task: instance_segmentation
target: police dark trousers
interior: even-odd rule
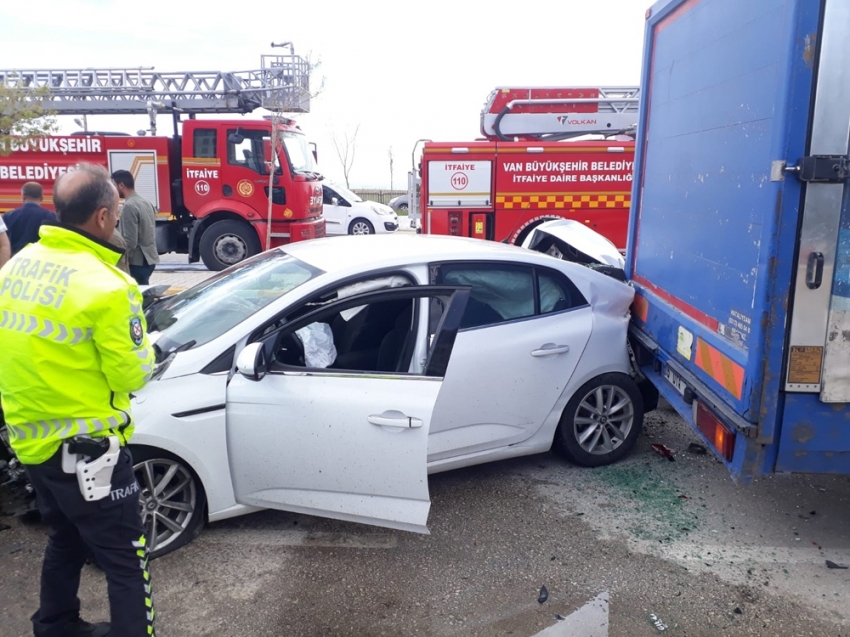
[[[26,471],[36,491],[39,510],[44,520],[51,528],[42,568],[40,607],[33,617],[35,634],[47,637],[62,635],[61,626],[79,615],[80,601],[77,596],[81,572],[89,548],[106,575],[111,617],[111,637],[148,637],[154,634],[148,558],[139,508],[139,487],[134,475],[132,457],[129,449],[123,448],[112,475],[112,489],[110,495],[98,501],[90,502],[82,497],[75,474],[64,473],[61,464],[61,450],[42,465],[26,465]]]

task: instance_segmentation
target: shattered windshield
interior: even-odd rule
[[[258,255],[229,270],[214,275],[201,284],[165,299],[148,310],[146,317],[150,334],[158,333],[155,346],[158,362],[163,361],[171,352],[187,350],[213,340],[285,294],[322,273],[322,271],[299,260],[280,250],[273,250]]]

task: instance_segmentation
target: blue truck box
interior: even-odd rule
[[[848,192],[850,128],[850,0],[661,0],[647,11],[633,202],[627,251],[627,273],[637,289],[631,332],[641,370],[742,482],[756,475],[787,472],[850,473],[850,211]]]

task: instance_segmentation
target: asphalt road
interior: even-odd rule
[[[659,634],[649,616],[654,615],[671,635],[850,636],[850,570],[827,569],[824,560],[850,565],[850,478],[829,476],[778,476],[737,487],[716,459],[682,452],[695,439],[672,411],[649,414],[645,432],[632,456],[615,466],[591,470],[571,466],[552,453],[431,476],[430,537],[271,511],[210,525],[192,544],[151,564],[159,637],[453,636],[638,637]],[[42,526],[2,517],[11,528],[0,533],[0,635],[14,637],[30,635],[28,618],[36,606],[39,565],[46,535]],[[102,619],[108,614],[103,574],[87,566],[80,594],[87,617]],[[677,451],[674,462],[658,457],[648,445],[658,441]],[[538,603],[541,586],[548,589],[548,600]]]

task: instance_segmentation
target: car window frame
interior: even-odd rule
[[[422,285],[411,272],[394,268],[389,268],[382,270],[371,271],[366,275],[361,273],[338,279],[322,287],[275,314],[273,318],[251,331],[247,338],[246,345],[260,340],[264,340],[265,336],[262,332],[286,316],[295,312],[329,293],[354,284],[372,280],[397,276],[405,278],[412,284],[399,289],[405,289]],[[337,299],[315,309],[320,309],[343,299]],[[279,329],[285,327],[287,323],[274,328]]]
[[[352,204],[350,203],[330,186],[323,185],[323,200],[324,198],[324,192],[325,188],[331,194],[330,199],[336,198],[338,202],[337,204],[329,203],[323,203],[323,205],[336,205],[340,207],[352,207]]]
[[[428,262],[428,271],[429,285],[445,285],[435,280],[436,270],[442,266],[457,266],[484,267],[481,269],[518,268],[528,268],[532,270],[533,291],[534,297],[534,315],[504,320],[496,323],[460,328],[460,332],[491,328],[503,325],[513,324],[565,313],[589,307],[590,303],[578,287],[571,280],[567,275],[553,268],[538,264],[513,261],[489,260],[480,260],[473,259],[460,261],[448,260]],[[538,271],[542,271],[566,284],[567,289],[573,294],[577,295],[583,302],[561,310],[543,313],[540,312],[540,295]]]
[[[411,301],[436,296],[449,296],[450,300],[436,328],[434,342],[428,345],[428,355],[421,373],[394,371],[353,370],[305,367],[268,362],[267,373],[282,375],[384,378],[388,377],[442,379],[445,374],[469,295],[470,288],[462,286],[430,285],[416,285],[368,292],[332,302],[283,325],[257,340],[263,344],[267,361],[272,361],[270,351],[280,339],[316,321],[316,317],[327,311],[340,312],[347,309],[400,297],[410,296]],[[421,325],[422,303],[416,303],[411,333],[418,339]]]

